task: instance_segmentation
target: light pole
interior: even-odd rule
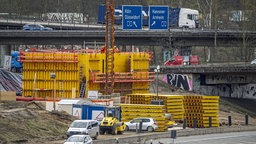
[[[160,66],[158,64],[157,67],[154,71],[156,72],[156,100],[158,100],[158,74],[160,71]]]
[[[50,78],[53,79],[54,79],[54,83],[53,94],[53,108],[55,112],[55,104],[56,90],[56,74],[54,73],[50,73]]]

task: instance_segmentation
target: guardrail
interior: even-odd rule
[[[163,132],[145,133],[141,133],[134,135],[130,135],[126,137],[124,135],[123,137],[119,136],[114,136],[110,139],[97,140],[93,141],[94,143],[95,144],[115,144],[116,142],[116,138],[118,138],[119,143],[123,144],[126,143],[135,143],[133,142],[141,143],[152,140],[156,139],[167,138],[171,138],[171,131],[167,131],[169,132]],[[230,126],[232,127],[227,127],[211,128],[207,128],[199,129],[201,128],[191,129],[181,129],[177,130],[177,137],[189,136],[194,135],[203,135],[207,134],[224,133],[236,132],[249,131],[256,131],[256,126],[234,126],[236,127]]]

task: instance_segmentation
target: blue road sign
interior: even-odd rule
[[[142,6],[135,6],[129,5],[125,5],[123,6],[122,7],[122,28],[125,30],[141,30],[142,28]]]
[[[167,6],[150,6],[149,11],[149,29],[160,30],[168,30],[169,26],[169,7]]]

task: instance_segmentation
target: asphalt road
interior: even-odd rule
[[[174,141],[174,143],[173,143],[173,139],[169,138],[160,139],[158,140],[154,140],[151,142],[149,141],[145,143],[147,144],[256,144],[256,131],[251,131],[249,132],[243,132],[227,133],[211,134],[201,135],[182,137],[177,137]]]

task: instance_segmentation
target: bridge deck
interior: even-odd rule
[[[256,65],[253,65],[248,62],[244,62],[242,63],[233,63],[215,64],[206,64],[200,65],[178,66],[161,66],[161,68],[160,72],[163,73],[173,73],[186,74],[190,74],[195,73],[193,74],[199,73],[203,74],[204,73],[246,73],[244,72],[249,73],[256,72]],[[156,70],[156,66],[151,66],[150,69],[150,71],[154,71],[155,68]]]

